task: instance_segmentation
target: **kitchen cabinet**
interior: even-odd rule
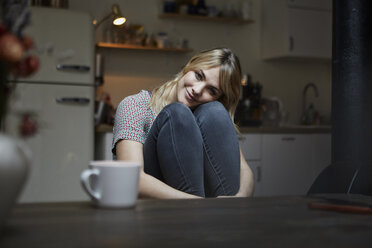
[[[310,136],[306,134],[274,134],[272,135],[263,135],[263,165],[262,174],[264,182],[264,195],[288,195],[305,194],[308,186],[312,181],[314,179],[307,176],[308,170],[311,170],[311,156],[310,152],[311,148]]]
[[[315,179],[324,168],[330,164],[331,144],[331,139],[330,134],[264,134],[262,140],[262,169],[261,178],[263,186],[262,192],[264,196],[283,195],[305,195]]]
[[[332,25],[331,0],[264,0],[262,7],[262,57],[267,60],[272,59],[304,58],[313,59],[323,59],[327,60],[331,59],[332,43]]]
[[[254,177],[254,196],[258,196],[263,194],[262,187],[262,174],[261,170],[262,170],[261,164],[262,152],[262,134],[242,134],[239,138],[239,142],[240,148],[245,158],[253,173]]]

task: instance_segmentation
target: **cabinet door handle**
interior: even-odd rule
[[[62,71],[66,71],[83,72],[88,72],[90,71],[90,67],[89,66],[79,65],[69,65],[59,64],[56,66],[57,70]]]
[[[60,97],[62,98],[57,98],[56,101],[58,103],[71,104],[75,104],[84,105],[89,103],[90,101],[90,99],[89,98],[81,97]]]
[[[292,51],[294,50],[294,40],[293,36],[290,36],[289,39],[289,50]]]
[[[244,141],[246,138],[247,137],[242,136],[238,136],[238,140],[240,141]]]
[[[280,140],[285,141],[294,141],[297,139],[294,137],[284,137]]]

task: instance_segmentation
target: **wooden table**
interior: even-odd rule
[[[266,198],[235,198],[192,200],[139,200],[137,206],[132,209],[111,210],[94,208],[89,202],[73,203],[25,204],[16,206],[0,239],[0,248],[15,247],[116,247],[221,247],[318,247],[372,247],[372,214],[356,214],[310,209],[307,204],[315,200],[311,198],[299,197],[270,197]]]

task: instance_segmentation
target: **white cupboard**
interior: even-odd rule
[[[313,178],[308,177],[308,171],[311,170],[311,153],[310,155],[311,146],[310,137],[305,134],[291,135],[285,134],[274,134],[270,135],[263,135],[263,168],[262,172],[264,179],[264,195],[291,195],[304,194],[307,190],[308,184],[312,182]]]
[[[324,168],[330,164],[331,156],[331,135],[328,133],[312,133],[310,134],[244,134],[240,141],[242,151],[246,159],[254,174],[255,182],[255,189],[254,196],[296,195],[305,195],[315,179]]]
[[[239,138],[240,147],[243,154],[254,175],[254,195],[263,195],[262,188],[262,169],[261,165],[262,149],[262,134],[242,134]]]
[[[296,58],[330,59],[332,50],[332,24],[331,1],[327,0],[264,0],[262,3],[262,55],[263,59]]]

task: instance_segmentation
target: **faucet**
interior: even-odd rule
[[[314,83],[310,82],[306,84],[303,91],[303,96],[302,111],[301,124],[312,124],[308,115],[307,110],[306,102],[307,92],[309,88],[313,88],[315,95],[315,97],[318,97],[318,91],[317,87]]]

